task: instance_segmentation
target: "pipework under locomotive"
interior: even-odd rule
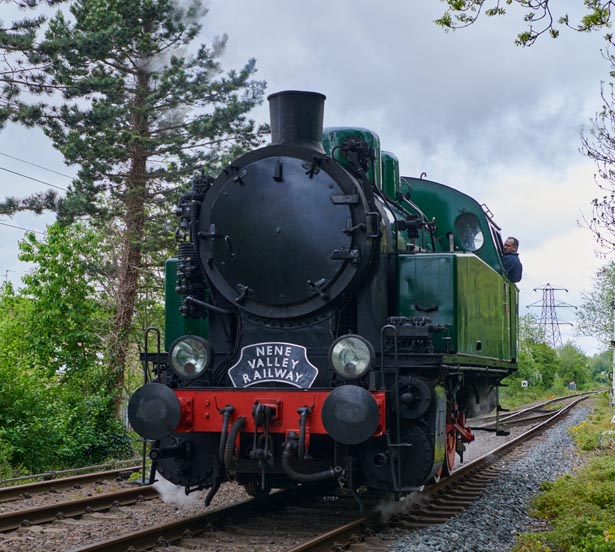
[[[515,370],[518,289],[505,278],[500,259],[502,240],[490,213],[468,196],[452,188],[421,178],[400,177],[396,156],[381,150],[379,136],[363,128],[340,127],[323,129],[324,95],[290,90],[269,96],[272,144],[240,156],[215,179],[199,174],[178,205],[178,257],[166,262],[165,350],[144,353],[146,384],[135,392],[129,403],[130,424],[150,445],[153,470],[189,491],[208,489],[207,505],[223,481],[235,480],[254,494],[315,483],[347,488],[354,493],[362,486],[402,495],[450,472],[473,435],[466,419],[495,408],[501,380]]]

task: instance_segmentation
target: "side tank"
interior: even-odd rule
[[[516,341],[510,337],[516,329],[513,325],[517,315],[518,292],[514,286],[475,255],[470,253],[455,252],[451,253],[439,253],[400,255],[398,262],[399,288],[399,315],[411,318],[429,317],[433,324],[447,326],[448,333],[434,334],[434,348],[436,352],[511,360],[516,359]]]
[[[503,275],[499,247],[501,240],[499,229],[492,220],[489,211],[469,196],[453,188],[424,179],[401,177],[401,193],[417,205],[427,218],[437,220],[435,239],[440,252],[428,254],[401,254],[398,259],[398,298],[399,314],[408,318],[427,317],[435,324],[445,326],[447,331],[434,337],[434,348],[436,352],[466,357],[481,358],[483,363],[507,365],[517,360],[518,288]]]

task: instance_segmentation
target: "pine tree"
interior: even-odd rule
[[[262,101],[265,83],[253,80],[256,62],[252,59],[239,71],[222,72],[219,58],[227,41],[226,35],[214,40],[212,46],[200,45],[193,54],[189,53],[198,36],[206,11],[199,0],[181,3],[174,0],[74,0],[50,20],[43,41],[24,49],[26,63],[35,68],[17,89],[30,93],[17,96],[11,89],[11,120],[42,129],[58,150],[62,152],[67,163],[79,166],[78,176],[64,197],[52,191],[26,198],[7,198],[0,210],[9,213],[24,209],[54,209],[62,223],[85,217],[95,224],[103,224],[119,239],[115,309],[109,346],[110,384],[120,402],[131,329],[140,280],[152,235],[159,248],[161,239],[170,237],[172,232],[161,230],[160,217],[171,218],[168,200],[177,196],[177,185],[202,165],[213,169],[240,151],[260,144],[262,131],[245,114]]]
[[[36,64],[30,64],[25,53],[31,50],[34,46],[37,33],[45,21],[45,17],[41,15],[24,18],[7,25],[4,21],[0,21],[0,51],[1,55],[0,72],[0,88],[2,92],[0,106],[0,128],[4,125],[9,118],[13,107],[13,100],[24,86],[28,84],[33,84],[36,75],[43,67]],[[25,12],[28,8],[33,9],[43,5],[53,6],[62,3],[66,0],[0,0],[0,5],[7,4]]]

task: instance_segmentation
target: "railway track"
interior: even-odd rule
[[[0,489],[14,485],[19,485],[25,483],[33,483],[39,481],[45,481],[56,480],[69,477],[116,470],[131,469],[139,467],[143,469],[141,457],[124,460],[116,460],[100,464],[62,470],[53,470],[36,474],[32,474],[0,480]]]
[[[93,483],[110,480],[126,480],[134,473],[140,470],[140,467],[128,467],[111,470],[92,472],[69,477],[53,478],[52,477],[40,481],[24,484],[5,487],[0,487],[0,504],[22,498],[25,496],[32,496],[48,492],[57,492],[58,490],[74,488]]]
[[[0,488],[0,533],[14,530],[22,526],[29,526],[46,523],[56,520],[70,518],[106,511],[116,507],[128,505],[158,497],[158,493],[149,485],[139,487],[126,482],[130,476],[141,468],[135,466],[110,470],[84,473],[74,476],[55,479],[49,478],[31,483]],[[50,502],[49,497],[54,497]],[[11,504],[19,501],[19,504]]]
[[[509,411],[503,410],[498,416],[494,415],[490,415],[469,420],[472,430],[485,430],[496,429],[497,424],[504,427],[525,424],[532,424],[547,419],[562,406],[556,406],[561,402],[567,404],[579,398],[586,398],[603,391],[590,391],[592,392],[579,393],[551,399],[534,404],[515,411]]]
[[[128,505],[147,500],[158,498],[158,493],[150,486],[143,486],[125,490],[88,497],[81,499],[64,501],[53,504],[31,508],[0,514],[0,532],[10,531],[24,525],[40,524],[69,517],[73,518],[85,514],[110,510],[111,508]]]
[[[127,514],[119,501],[111,500],[101,501],[100,506],[74,505],[63,504],[31,521],[24,514],[19,523],[14,519],[11,526],[7,520],[4,531],[26,523],[42,523],[48,520],[74,516],[82,519],[66,520],[76,526],[83,521],[93,524],[91,544],[62,548],[47,549],[77,552],[119,552],[163,549],[178,552],[188,550],[262,551],[272,552],[281,551],[304,552],[319,550],[387,550],[390,545],[387,535],[440,523],[461,512],[482,495],[485,488],[510,460],[511,451],[564,416],[575,404],[587,397],[579,397],[572,403],[551,414],[549,419],[487,454],[464,465],[443,481],[407,498],[403,505],[406,511],[390,516],[385,525],[382,524],[382,512],[376,509],[376,501],[371,497],[364,497],[373,509],[367,514],[359,515],[353,498],[338,496],[320,497],[304,493],[278,492],[262,500],[249,500],[230,506],[175,520],[113,538],[95,537],[104,534],[103,530],[97,532],[95,523],[112,524]],[[142,487],[135,490],[131,503],[145,500],[143,493],[151,493],[147,498],[156,498],[155,490]],[[159,501],[143,506],[146,518],[156,517]],[[0,540],[0,550],[13,550]],[[95,514],[105,510],[110,514]]]
[[[282,551],[295,548],[318,532],[317,527],[335,529],[340,521],[351,522],[356,517],[354,499],[347,497],[321,497],[308,493],[277,492],[262,500],[253,499],[168,524],[75,549],[70,552],[121,551],[166,548],[173,546],[174,551],[195,550],[212,550],[266,552]]]

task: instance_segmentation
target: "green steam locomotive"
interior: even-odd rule
[[[273,489],[312,485],[346,488],[358,498],[357,489],[364,486],[400,496],[452,472],[467,443],[475,439],[467,419],[496,409],[502,379],[517,369],[518,288],[506,278],[501,261],[502,238],[490,212],[465,193],[424,178],[401,177],[396,156],[381,150],[379,137],[366,128],[323,128],[324,95],[312,92],[288,91],[270,95],[272,144],[239,157],[215,178],[199,174],[178,205],[178,256],[166,264],[166,319],[163,348],[145,353],[146,383],[131,398],[128,415],[133,428],[149,442],[154,471],[189,491],[208,489],[207,505],[223,482],[234,480],[257,496]]]

